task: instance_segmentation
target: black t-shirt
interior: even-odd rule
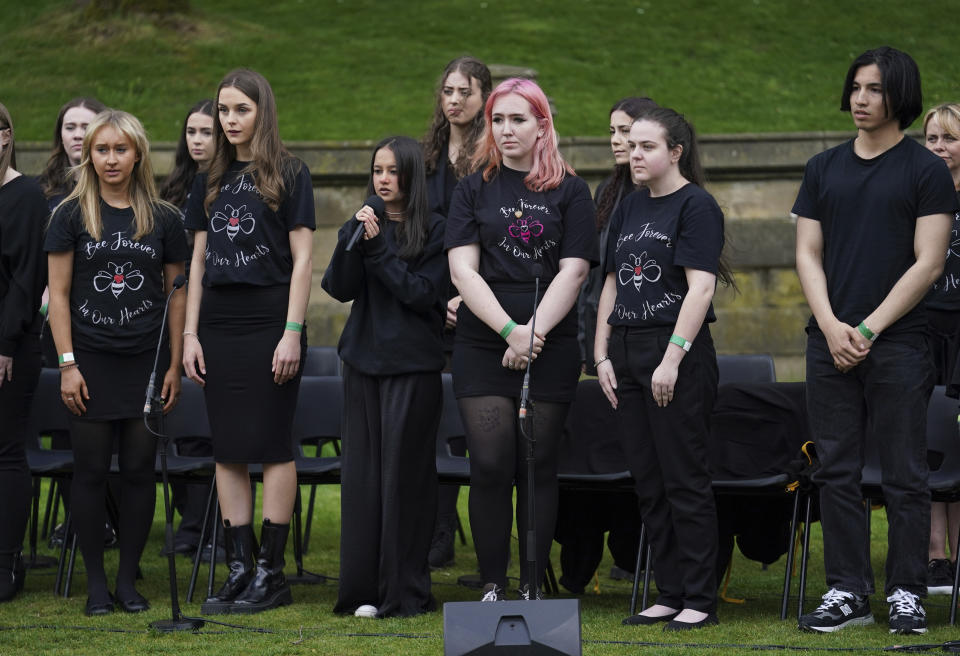
[[[207,239],[203,285],[208,287],[235,284],[268,286],[289,284],[293,264],[288,233],[300,225],[315,230],[314,200],[310,172],[300,160],[287,161],[294,172],[284,176],[285,190],[278,211],[273,211],[266,203],[254,183],[253,174],[242,172],[248,163],[234,161],[224,176],[220,192],[211,205],[209,220],[202,204],[206,194],[207,174],[196,176],[186,207],[185,225],[187,229],[207,231]]]
[[[951,176],[943,161],[911,138],[903,138],[899,143],[876,157],[868,160],[856,155],[852,140],[816,155],[807,162],[802,184],[792,211],[796,215],[820,222],[823,235],[823,267],[826,275],[828,296],[833,312],[840,321],[855,326],[878,307],[908,268],[914,264],[914,238],[917,217],[943,213],[953,214],[958,205]],[[920,303],[883,332],[888,337],[921,333],[926,329],[924,303]],[[815,318],[811,317],[810,326],[816,326]]]
[[[0,354],[10,356],[16,352],[25,334],[32,332],[36,334],[40,321],[38,312],[47,274],[46,259],[42,248],[44,231],[48,214],[46,200],[38,184],[31,178],[21,175],[0,186]]]
[[[955,312],[960,310],[960,209],[954,213],[952,229],[948,246],[943,274],[933,286],[926,299],[926,307],[934,310]],[[960,192],[958,192],[958,204],[960,204]]]
[[[131,355],[155,348],[159,337],[165,299],[164,291],[163,264],[184,261],[187,250],[182,224],[176,211],[160,206],[154,206],[154,231],[137,241],[132,238],[136,231],[132,208],[117,209],[101,201],[100,208],[102,223],[101,240],[96,240],[85,230],[78,203],[74,200],[61,206],[53,216],[44,245],[46,252],[74,251],[70,304],[73,346],[79,350],[105,351]]]
[[[487,183],[480,172],[464,177],[455,189],[447,221],[445,244],[447,249],[479,242],[480,248],[479,273],[488,284],[533,281],[533,262],[542,266],[541,280],[548,284],[559,272],[559,260],[563,258],[583,258],[594,264],[598,256],[593,204],[587,184],[579,177],[567,175],[556,189],[539,192],[530,191],[523,182],[527,173],[501,166],[500,171]]]
[[[607,245],[606,268],[616,276],[617,296],[612,314],[608,318],[608,324],[615,326],[650,327],[675,325],[684,298],[688,290],[685,267],[717,274],[724,241],[724,217],[718,205],[711,195],[695,184],[689,183],[673,193],[659,197],[651,197],[647,188],[635,191],[622,200],[610,220],[610,237]],[[712,303],[705,316],[705,322],[716,321]]]

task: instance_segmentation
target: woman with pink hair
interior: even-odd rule
[[[536,441],[536,559],[541,568],[546,563],[554,532],[557,504],[557,449],[580,372],[575,298],[598,249],[594,224],[594,208],[587,185],[560,156],[548,102],[542,90],[532,81],[514,78],[502,82],[485,102],[486,131],[476,156],[482,170],[464,178],[455,190],[448,217],[445,239],[453,282],[462,295],[453,358],[453,379],[471,460],[470,518],[484,588],[483,601],[504,599],[513,509],[513,483],[516,479],[518,535],[526,535],[528,480],[525,460],[526,442],[517,419],[532,333],[534,363],[528,393],[534,408],[531,428]],[[523,570],[520,580],[520,596],[529,597],[529,573]],[[541,282],[534,327],[532,318],[536,277]],[[526,540],[520,540],[520,562],[527,562]]]

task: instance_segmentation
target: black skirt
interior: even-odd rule
[[[206,370],[204,390],[213,443],[215,461],[225,463],[272,463],[293,461],[292,426],[297,400],[302,367],[306,352],[306,332],[301,333],[301,369],[294,378],[282,385],[275,384],[271,370],[274,351],[285,330],[289,291],[289,286],[263,287],[240,285],[204,288],[199,317],[199,338],[203,348]]]
[[[155,357],[153,350],[131,355],[118,354],[101,351],[85,351],[75,347],[75,356],[78,368],[84,379],[90,398],[85,400],[86,412],[78,418],[71,415],[72,419],[95,421],[107,421],[142,417],[146,398],[146,392]],[[158,368],[156,385],[162,388],[163,378],[169,366],[169,353],[164,348]]]
[[[525,372],[502,367],[502,358],[508,344],[471,312],[464,302],[458,311],[456,338],[453,356],[453,379],[454,391],[457,398],[476,396],[500,396],[519,398]],[[533,363],[531,371],[530,398],[547,402],[569,402],[573,400],[580,371],[580,354],[577,338],[577,311],[575,306],[547,335],[543,349]],[[532,313],[534,290],[532,283],[491,285],[497,300],[510,317],[519,324],[527,323]],[[540,283],[540,299],[548,285]]]

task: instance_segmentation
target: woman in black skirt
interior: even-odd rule
[[[542,294],[537,308],[530,398],[535,401],[532,428],[536,442],[536,503],[537,563],[544,568],[553,537],[557,504],[557,451],[569,404],[575,393],[580,368],[575,304],[577,293],[597,250],[593,206],[588,187],[560,157],[548,103],[541,89],[530,80],[508,79],[495,89],[485,105],[487,130],[479,158],[487,163],[482,171],[465,177],[454,191],[445,237],[452,280],[462,295],[453,360],[454,387],[466,433],[471,465],[470,519],[484,587],[483,600],[503,599],[510,543],[513,483],[518,482],[517,508],[518,534],[526,536],[527,490],[526,444],[516,420],[531,334],[535,275],[540,277]],[[521,574],[521,594],[528,594],[529,571]],[[521,562],[527,563],[525,538],[520,544]]]
[[[312,272],[312,232],[315,228],[313,193],[309,169],[285,150],[280,139],[274,95],[268,81],[255,71],[237,69],[224,76],[216,95],[215,154],[207,173],[197,177],[186,209],[186,228],[196,231],[185,330],[184,365],[187,376],[203,385],[213,440],[217,488],[224,527],[229,573],[225,584],[201,607],[204,613],[253,613],[293,602],[283,571],[284,554],[296,493],[296,472],[291,432],[306,344],[304,323]],[[254,536],[252,498],[248,464],[263,463],[263,522],[259,550]]]
[[[482,141],[485,122],[483,108],[492,88],[490,70],[479,59],[464,55],[447,63],[438,85],[434,114],[430,128],[422,140],[427,180],[427,190],[431,209],[446,218],[453,192],[460,179],[475,171],[479,165],[474,156]],[[438,491],[437,517],[429,557],[430,567],[436,569],[451,565],[455,558],[454,540],[458,524],[457,501],[460,487],[455,485],[441,485]],[[447,293],[446,316],[443,335],[443,344],[448,370],[452,356],[457,312],[462,299],[455,287],[450,283]],[[466,455],[465,445],[460,440],[450,445],[454,455]]]
[[[716,598],[717,520],[708,462],[709,419],[717,389],[718,368],[708,324],[715,320],[712,302],[717,280],[733,282],[720,257],[724,241],[724,216],[714,199],[702,188],[703,178],[694,130],[682,116],[667,108],[652,108],[632,124],[628,143],[633,177],[644,187],[623,200],[611,219],[605,266],[607,274],[599,305],[594,351],[600,386],[619,416],[621,443],[636,485],[641,515],[651,537],[659,599],[655,604],[624,620],[624,624],[653,624],[665,621],[667,630],[683,630],[716,624]]]
[[[429,213],[421,151],[417,142],[407,137],[389,137],[374,147],[368,193],[375,193],[385,202],[385,217],[377,217],[366,204],[339,230],[337,246],[322,281],[323,288],[339,301],[353,304],[338,347],[344,367],[345,410],[343,428],[341,515],[341,557],[338,599],[334,611],[365,617],[411,616],[435,609],[428,562],[437,494],[436,475],[436,439],[442,395],[440,372],[444,364],[441,338],[448,276],[443,244],[443,216]],[[345,249],[359,222],[364,225],[364,239],[349,251]]]
[[[30,473],[25,450],[32,398],[39,376],[41,364],[39,339],[42,317],[38,311],[46,279],[45,259],[42,246],[47,207],[42,191],[32,178],[21,175],[16,169],[14,130],[11,116],[6,108],[0,103],[0,428],[0,498],[5,500],[4,512],[0,516],[0,602],[11,600],[24,585],[24,570],[21,560],[22,543],[32,494]]]
[[[54,212],[46,238],[50,287],[49,320],[59,356],[62,399],[72,416],[71,433],[74,461],[71,508],[87,575],[87,615],[101,615],[113,612],[115,603],[126,612],[145,611],[150,605],[134,588],[139,562],[153,519],[156,492],[154,473],[156,443],[143,420],[144,393],[153,365],[166,296],[171,292],[174,279],[183,273],[186,244],[177,209],[157,198],[146,135],[138,119],[124,112],[106,109],[91,122],[85,137],[76,186]],[[114,596],[108,590],[103,561],[106,483],[115,437],[119,444],[120,488],[119,539],[120,557]],[[169,365],[163,377],[164,413],[171,409],[179,397],[184,298],[182,293],[173,296],[169,311]]]

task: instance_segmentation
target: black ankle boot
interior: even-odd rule
[[[255,575],[246,588],[234,601],[229,612],[246,614],[259,612],[292,603],[292,596],[283,572],[285,547],[289,531],[289,524],[272,524],[269,519],[265,519],[262,526],[260,552],[257,559]]]
[[[248,524],[235,527],[224,521],[224,544],[229,573],[225,582],[216,594],[206,599],[201,608],[202,614],[222,614],[229,613],[234,600],[244,591],[254,576],[256,569],[256,540],[252,526]]]
[[[4,553],[0,554],[0,602],[12,600],[23,588],[24,584],[25,572],[20,551],[13,553]]]

